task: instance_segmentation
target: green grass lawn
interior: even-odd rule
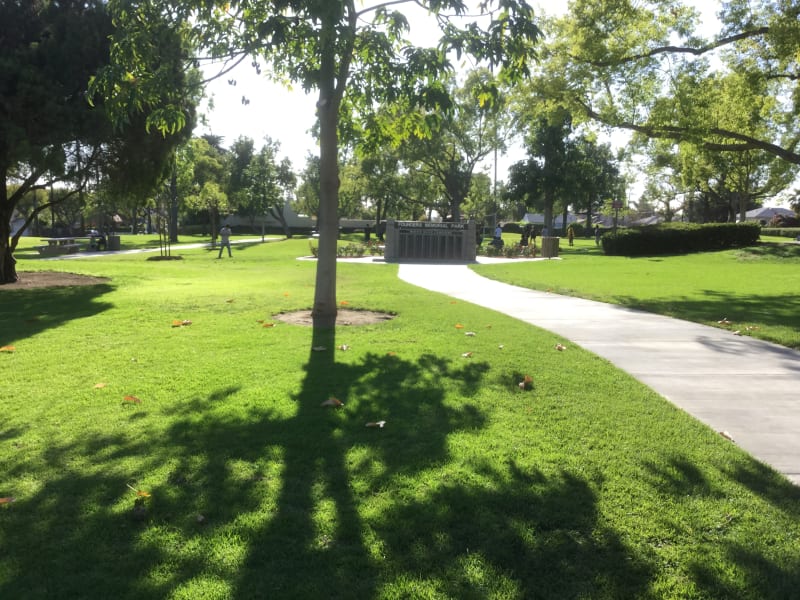
[[[751,248],[677,256],[629,258],[604,256],[591,240],[577,240],[571,249],[563,238],[559,261],[474,266],[475,271],[485,276],[519,286],[617,304],[709,325],[726,328],[796,349],[800,346],[800,244],[765,242]],[[731,325],[719,325],[725,318]]]
[[[17,499],[0,505],[0,598],[790,598],[800,586],[800,489],[603,360],[573,346],[557,353],[555,336],[493,312],[399,282],[395,265],[339,264],[339,300],[349,308],[386,311],[396,318],[379,324],[323,332],[279,322],[277,313],[311,307],[316,264],[295,258],[309,253],[307,239],[234,247],[234,259],[217,260],[215,250],[181,250],[182,260],[149,262],[144,255],[103,256],[92,260],[19,260],[19,270],[59,270],[105,277],[109,281],[89,287],[19,290],[0,288],[0,346],[14,346],[13,352],[0,352],[0,497]],[[331,395],[345,403],[339,410],[320,406]],[[517,386],[526,374],[534,378],[532,390]]]

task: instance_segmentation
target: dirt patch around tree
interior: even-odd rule
[[[72,273],[56,272],[42,271],[44,272],[18,272],[18,281],[0,285],[0,292],[7,290],[40,288],[95,285],[109,282],[111,279],[76,274]]]
[[[393,319],[394,315],[382,312],[365,310],[339,309],[337,312],[336,326],[356,326],[374,324],[384,322]],[[292,324],[306,326],[312,326],[313,322],[311,310],[301,310],[274,315],[276,319],[282,322]]]

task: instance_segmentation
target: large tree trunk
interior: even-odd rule
[[[0,198],[0,284],[13,283],[17,281],[18,277],[16,271],[16,261],[13,255],[13,250],[11,242],[11,237],[10,224],[13,210],[5,198]],[[2,193],[5,197],[5,187]]]
[[[176,168],[174,162],[170,181],[169,196],[170,194],[169,209],[170,213],[168,222],[169,232],[169,241],[172,243],[178,243],[178,202],[177,179]]]
[[[331,3],[331,13],[323,19],[320,44],[321,53],[319,96],[317,106],[320,128],[320,202],[317,222],[319,235],[315,291],[312,318],[314,328],[329,328],[335,326],[337,314],[336,293],[337,244],[338,236],[338,194],[339,190],[338,153],[338,114],[341,97],[341,87],[345,81],[340,81],[340,88],[337,93],[336,47],[336,25],[338,21],[337,8]]]
[[[314,327],[334,327],[337,315],[336,296],[336,270],[338,227],[338,191],[339,187],[338,166],[338,143],[336,125],[335,109],[327,105],[319,108],[320,126],[320,204],[318,218],[319,241],[314,303],[312,313]],[[321,95],[320,103],[324,102]]]

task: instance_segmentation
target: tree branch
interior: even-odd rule
[[[612,127],[634,131],[651,138],[672,139],[676,141],[692,141],[709,150],[731,152],[741,152],[751,150],[761,150],[778,157],[792,164],[800,165],[800,154],[789,149],[748,135],[720,128],[710,128],[703,130],[695,130],[687,127],[673,126],[642,125],[630,122],[612,122],[604,118],[583,101],[577,99],[578,103],[589,117]],[[704,135],[714,135],[739,141],[737,143],[730,143],[712,142],[704,139]]]
[[[670,45],[654,48],[649,51],[620,58],[613,61],[585,61],[590,65],[598,67],[607,67],[654,57],[660,54],[688,54],[699,56],[723,46],[743,40],[761,36],[769,33],[770,28],[766,26],[742,32],[734,35],[721,38],[707,45],[695,48],[691,47]],[[579,60],[576,56],[572,58]]]

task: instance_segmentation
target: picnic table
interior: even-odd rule
[[[41,238],[42,241],[48,244],[36,246],[37,251],[42,255],[49,255],[68,254],[80,251],[80,245],[77,240],[88,240],[92,238],[86,237],[69,236],[67,237],[61,237]]]

